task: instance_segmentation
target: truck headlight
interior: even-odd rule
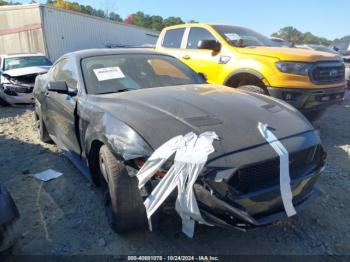
[[[275,64],[278,69],[282,72],[285,73],[301,75],[308,75],[309,71],[312,66],[313,65],[309,63],[291,62],[286,62],[280,61],[282,62],[278,62]]]

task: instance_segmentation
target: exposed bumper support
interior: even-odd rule
[[[244,195],[237,197],[233,197],[231,193],[227,192],[226,197],[222,198],[212,190],[210,191],[200,184],[195,184],[194,187],[199,206],[204,219],[209,223],[218,226],[245,230],[256,227],[267,225],[279,220],[284,219],[288,217],[283,207],[281,196],[278,186],[265,189],[249,194]],[[295,208],[298,213],[310,202],[315,198],[320,195],[320,191],[314,188],[313,185],[321,173],[321,169],[313,173],[292,181],[291,183],[293,195],[293,203]]]
[[[328,106],[332,104],[336,104],[342,102],[344,99],[345,90],[346,86],[342,86],[335,88],[313,89],[284,88],[268,87],[269,94],[274,97],[284,100],[298,109],[303,112],[319,110],[323,109]]]

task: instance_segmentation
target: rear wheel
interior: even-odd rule
[[[44,122],[41,116],[41,114],[36,114],[38,113],[34,112],[34,116],[36,124],[36,126],[39,137],[42,142],[47,143],[51,141],[51,139],[47,130]]]
[[[136,177],[130,177],[123,162],[119,161],[110,151],[107,146],[103,145],[100,150],[99,155],[100,176],[102,195],[109,224],[115,232],[122,233],[139,228],[145,228],[147,224],[147,219],[146,212],[140,192],[138,188],[138,182]]]
[[[242,85],[244,86],[239,86],[238,89],[251,92],[262,94],[268,95],[268,93],[266,89],[262,87],[254,85]]]
[[[0,261],[10,254],[11,253],[11,249],[15,241],[16,235],[14,227],[15,223],[15,221],[11,221],[13,222],[10,222],[0,226]]]

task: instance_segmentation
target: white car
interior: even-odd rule
[[[11,55],[0,55],[0,104],[4,106],[8,105],[29,104],[33,102],[33,97],[32,93],[34,86],[36,75],[47,73],[52,64],[43,54],[13,54]]]
[[[347,80],[348,84],[348,88],[350,88],[350,54],[349,56],[345,56],[343,57],[345,65],[345,79]]]

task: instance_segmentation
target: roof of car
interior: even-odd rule
[[[16,53],[14,54],[1,54],[0,57],[4,58],[25,57],[41,56],[45,56],[44,54],[40,53]]]
[[[106,48],[102,49],[87,49],[73,52],[65,54],[62,58],[69,57],[73,57],[77,59],[82,59],[87,57],[98,56],[108,55],[129,54],[150,54],[148,55],[157,54],[162,54],[162,53],[154,51],[152,50],[154,49],[140,48]]]

